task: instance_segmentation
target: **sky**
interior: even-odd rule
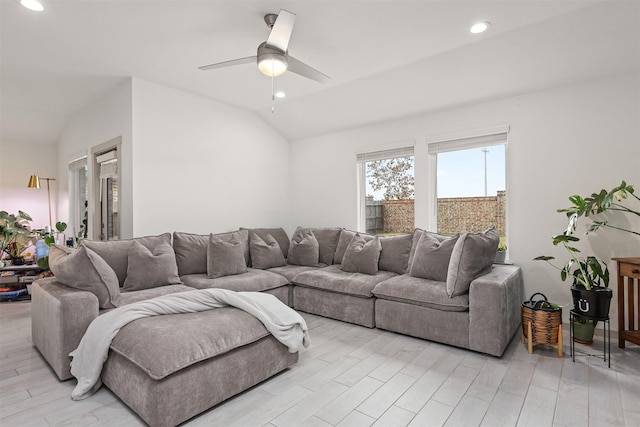
[[[485,155],[482,148],[473,148],[473,149],[453,151],[438,154],[437,165],[437,196],[441,198],[458,197],[476,197],[485,195]],[[505,145],[498,145],[486,147],[487,195],[495,196],[498,190],[505,190],[506,175],[505,160]],[[374,196],[375,200],[381,200],[383,196],[383,191],[374,192],[368,182],[366,194]]]
[[[439,198],[448,197],[460,197],[495,196],[498,190],[505,190],[505,145],[497,145],[486,148],[487,180],[487,191],[485,195],[485,153],[479,148],[442,153],[438,154],[437,169],[437,194]]]

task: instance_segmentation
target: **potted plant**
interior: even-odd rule
[[[566,230],[561,234],[552,237],[555,246],[560,245],[565,248],[569,256],[567,262],[560,266],[554,263],[555,257],[551,256],[539,256],[533,259],[545,261],[555,268],[560,271],[561,280],[566,281],[569,277],[573,283],[571,289],[574,305],[574,311],[581,316],[575,317],[574,340],[583,343],[592,343],[597,320],[608,317],[612,295],[612,291],[608,288],[610,275],[607,264],[593,256],[582,257],[578,255],[582,252],[575,245],[580,239],[574,235],[579,214],[572,212],[569,217],[569,224]]]
[[[606,263],[593,256],[581,258],[577,255],[580,251],[574,246],[580,239],[573,235],[579,217],[591,218],[592,222],[587,227],[585,235],[605,227],[630,233],[634,235],[640,235],[637,231],[610,224],[607,212],[618,212],[631,215],[640,216],[640,212],[625,205],[626,201],[640,201],[639,197],[635,195],[633,186],[629,185],[623,180],[621,184],[608,191],[603,189],[586,197],[575,195],[568,198],[572,205],[568,208],[557,210],[561,213],[566,213],[569,219],[569,225],[563,234],[552,237],[554,245],[560,244],[570,253],[569,261],[560,268],[551,262],[555,257],[541,256],[534,259],[546,261],[560,271],[562,281],[571,276],[573,282],[572,293],[574,304],[574,309],[578,314],[598,318],[604,318],[608,317],[612,292],[608,289],[609,273]],[[576,326],[581,329],[583,324],[591,328],[595,327],[596,321],[576,316]],[[584,338],[575,341],[592,341]],[[578,328],[574,332],[578,335]]]
[[[29,222],[33,219],[26,213],[20,210],[16,216],[5,211],[0,211],[0,255],[6,254],[12,261],[16,265],[20,265],[24,264],[24,259],[22,255],[24,251],[27,247],[29,242],[34,236],[31,231]]]
[[[49,269],[49,262],[48,249],[51,245],[51,244],[55,243],[56,239],[54,234],[44,233],[45,230],[39,230],[39,232],[44,234],[43,241],[46,246],[47,251],[46,255],[38,257],[37,262],[38,266],[44,269]],[[63,222],[57,221],[55,227],[58,233],[62,233],[67,229],[67,224]]]
[[[494,262],[499,264],[505,262],[507,247],[507,245],[501,242],[498,246]]]

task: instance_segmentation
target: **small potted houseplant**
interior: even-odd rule
[[[500,264],[505,262],[507,247],[507,245],[503,243],[499,243],[494,261],[494,262]]]
[[[33,219],[26,213],[20,210],[17,215],[11,214],[5,211],[0,211],[0,255],[6,254],[11,260],[14,265],[20,265],[24,264],[24,259],[22,255],[28,245],[28,243],[34,236],[31,231],[29,222]]]
[[[569,256],[568,260],[560,266],[553,262],[556,258],[552,256],[540,256],[533,259],[545,261],[558,270],[562,281],[571,279],[572,283],[571,289],[574,305],[574,310],[579,316],[575,317],[574,339],[579,342],[586,343],[592,343],[597,320],[608,317],[612,295],[612,291],[608,288],[610,275],[606,263],[593,256],[581,257],[579,249],[574,246],[580,239],[574,235],[578,215],[574,213],[570,217],[568,228],[561,234],[552,237],[555,246],[560,245],[565,248]]]

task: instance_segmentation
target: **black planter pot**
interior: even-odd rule
[[[598,319],[604,319],[608,318],[609,314],[610,305],[612,297],[612,290],[605,287],[593,287],[591,290],[587,290],[583,287],[574,285],[571,289],[574,305],[574,310],[577,314]]]

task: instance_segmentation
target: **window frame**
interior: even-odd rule
[[[415,152],[415,140],[412,139],[382,146],[368,147],[356,151],[357,194],[357,224],[356,229],[360,232],[366,232],[366,163],[371,161],[382,160],[412,156],[414,157],[414,175],[415,173],[415,163],[416,159]]]
[[[428,213],[428,226],[430,230],[437,230],[438,200],[437,155],[442,153],[494,146],[504,145],[505,149],[505,191],[508,196],[509,192],[509,167],[508,165],[509,137],[510,125],[502,125],[495,127],[463,132],[454,133],[430,137],[426,139],[427,147],[429,174],[429,185],[428,194],[429,200],[432,206]],[[508,203],[505,207],[505,235],[506,243],[508,246],[509,233],[510,225]]]

